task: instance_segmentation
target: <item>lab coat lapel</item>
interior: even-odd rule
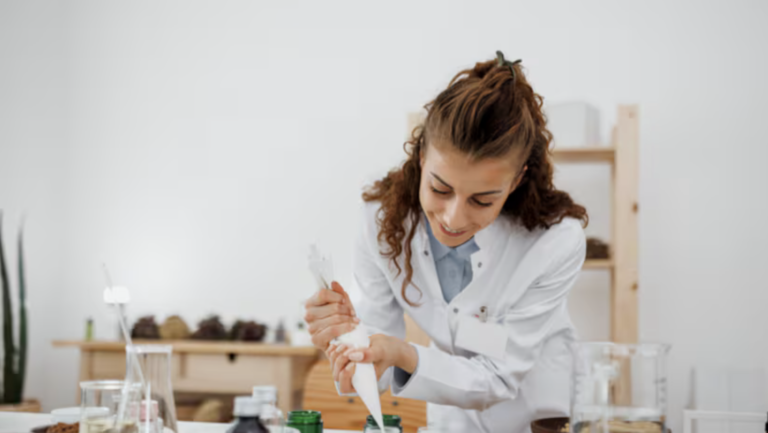
[[[441,289],[434,259],[425,225],[425,217],[422,213],[421,219],[412,243],[412,247],[414,262],[414,277],[418,274],[419,280],[424,282],[423,286],[418,286],[425,294],[427,302],[431,302],[444,307],[447,305],[444,299]]]
[[[482,296],[487,297],[487,293],[482,291],[485,284],[477,283],[482,277],[486,269],[490,268],[488,263],[498,247],[497,233],[498,229],[498,218],[492,224],[475,234],[474,240],[480,250],[471,255],[471,260],[473,276],[471,282],[453,299],[452,304],[457,304],[461,306],[466,305],[474,297]],[[480,289],[480,293],[476,292]]]

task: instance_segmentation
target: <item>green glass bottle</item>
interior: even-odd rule
[[[323,433],[323,423],[321,413],[317,411],[292,411],[288,414],[286,426],[298,429],[302,433]]]
[[[385,414],[382,415],[385,429],[389,427],[397,428],[401,433],[404,431],[401,424],[401,417],[397,415],[389,415]],[[374,431],[372,430],[380,431],[372,415],[368,415],[366,419],[365,431]]]

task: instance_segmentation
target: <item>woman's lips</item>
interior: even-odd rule
[[[442,232],[447,236],[452,237],[458,237],[464,234],[466,231],[455,232],[449,231],[445,228],[445,226],[441,223],[440,225],[439,223]]]

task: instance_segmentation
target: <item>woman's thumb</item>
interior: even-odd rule
[[[345,294],[346,293],[342,287],[338,282],[334,281],[333,280],[331,287],[332,290],[336,292],[341,294]]]

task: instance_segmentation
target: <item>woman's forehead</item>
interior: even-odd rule
[[[478,160],[456,149],[450,145],[428,146],[424,161],[424,170],[438,177],[455,188],[477,189],[486,190],[506,188],[514,179],[520,166],[520,158],[515,155],[507,155],[497,158],[486,158]]]

